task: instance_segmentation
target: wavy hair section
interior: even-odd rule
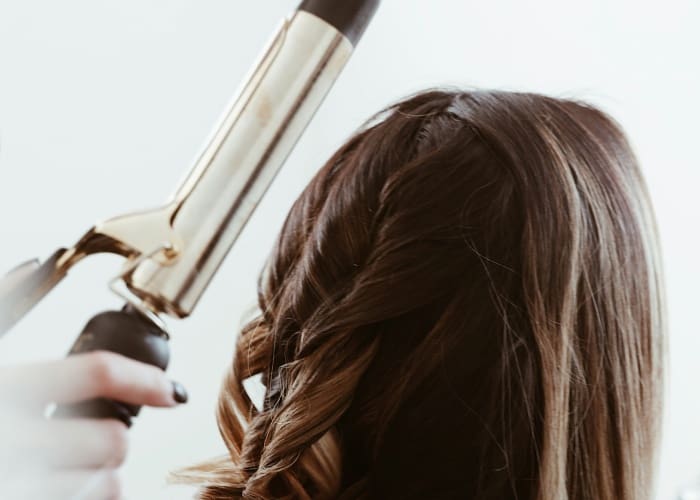
[[[218,425],[229,455],[177,471],[174,479],[201,484],[199,499],[495,498],[536,500],[643,499],[652,495],[662,393],[664,335],[661,275],[654,216],[640,170],[620,127],[604,113],[586,104],[533,94],[486,91],[432,90],[409,97],[380,112],[332,156],[293,204],[258,284],[258,315],[241,330],[232,363],[223,383],[217,410]],[[263,407],[256,410],[243,387],[243,380],[259,374],[266,389]]]

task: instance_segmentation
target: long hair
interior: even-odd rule
[[[379,113],[334,154],[294,203],[258,283],[259,312],[240,332],[233,361],[223,383],[218,406],[218,425],[229,455],[179,471],[179,480],[199,482],[202,500],[308,498],[595,500],[639,500],[651,497],[659,428],[664,346],[660,270],[655,223],[645,184],[627,140],[611,117],[586,104],[528,93],[434,90],[412,96]],[[259,374],[266,389],[263,407],[257,410],[243,387],[243,380]]]

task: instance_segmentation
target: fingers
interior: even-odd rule
[[[122,496],[122,483],[118,471],[114,469],[104,469],[100,470],[85,470],[57,471],[39,475],[29,473],[13,477],[0,485],[0,491],[3,495],[2,498],[15,499],[42,499],[63,500],[119,500]]]
[[[128,433],[125,425],[119,420],[78,418],[64,419],[46,419],[41,417],[43,408],[49,403],[68,404],[96,398],[105,398],[140,406],[173,406],[188,399],[181,385],[172,383],[161,369],[111,352],[98,351],[71,356],[56,361],[0,367],[0,444],[0,498],[48,498],[60,500],[81,500],[120,499],[122,485],[115,470],[124,462],[128,448]]]
[[[21,418],[12,414],[3,414],[0,430],[0,499],[21,499],[91,500],[95,499],[114,500],[121,498],[121,482],[117,469],[124,462],[128,447],[128,432],[121,422],[109,419],[102,420],[82,419],[49,421],[39,418]]]
[[[47,420],[36,418],[16,418],[6,432],[1,430],[2,442],[0,457],[2,463],[44,470],[113,467],[119,467],[125,460],[128,449],[128,432],[126,426],[120,421],[113,419],[69,419]],[[7,426],[11,421],[6,417],[3,423]]]
[[[0,398],[4,401],[8,401],[26,405],[41,406],[51,403],[70,403],[100,397],[116,400],[132,404],[165,407],[173,406],[183,401],[176,401],[173,384],[161,369],[108,351],[97,351],[88,353],[73,355],[64,359],[39,363],[0,367]],[[183,400],[182,393],[178,399]]]

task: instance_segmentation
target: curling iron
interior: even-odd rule
[[[105,252],[121,255],[125,260],[119,276],[109,284],[126,302],[122,309],[99,313],[89,321],[69,351],[69,355],[99,349],[110,350],[165,369],[169,359],[168,333],[160,315],[184,318],[191,315],[203,293],[277,173],[352,53],[378,6],[380,0],[304,0],[293,14],[285,19],[185,179],[168,202],[160,208],[123,215],[97,223],[72,247],[59,249],[43,262],[32,260],[13,269],[0,282],[0,337],[5,333],[62,280],[73,266],[89,255]],[[129,427],[140,408],[103,398],[55,408],[54,417],[80,416],[98,418],[119,418]]]

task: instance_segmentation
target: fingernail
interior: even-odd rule
[[[177,382],[171,380],[173,388],[173,399],[178,403],[186,403],[188,399],[188,395],[183,385]]]

